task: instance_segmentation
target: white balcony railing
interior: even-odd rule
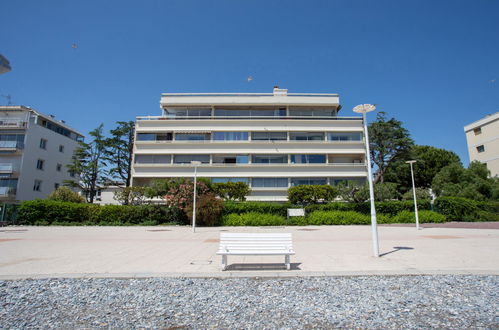
[[[16,167],[11,163],[0,163],[0,173],[11,173],[15,171],[16,171]]]
[[[292,166],[296,167],[303,166],[318,166],[341,167],[364,167],[367,165],[364,163],[355,163],[350,163],[272,163],[268,164],[264,163],[211,163],[213,164],[205,163],[196,166],[201,167],[241,167],[245,166],[250,167],[265,167]],[[134,166],[139,167],[164,167],[166,166],[173,167],[177,166],[182,167],[193,167],[193,165],[189,163],[135,163]]]
[[[10,119],[0,118],[0,127],[3,128],[23,128],[27,126],[27,122],[19,119]]]
[[[24,148],[24,144],[23,142],[13,141],[0,141],[0,149],[22,149]]]

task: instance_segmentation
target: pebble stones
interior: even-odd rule
[[[266,279],[237,278],[229,279],[199,279],[163,278],[141,279],[61,279],[0,281],[0,328],[188,328],[243,328],[247,329],[306,328],[499,328],[499,276],[487,276],[441,275],[437,276],[381,276]]]

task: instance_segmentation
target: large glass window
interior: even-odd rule
[[[249,156],[247,155],[213,155],[212,159],[214,164],[247,164]]]
[[[278,187],[288,187],[288,179],[286,178],[252,178],[252,187],[273,187],[271,188]]]
[[[168,114],[177,117],[210,117],[211,115],[211,108],[176,108],[174,109],[167,109]]]
[[[337,177],[335,178],[331,178],[331,184],[334,185],[345,184],[349,184],[347,183],[357,186],[359,186],[364,184],[366,180],[365,178],[353,177]]]
[[[323,185],[327,184],[327,179],[325,178],[292,178],[291,180],[291,184],[292,186],[305,185]]]
[[[172,133],[138,133],[137,136],[137,140],[140,141],[171,141],[172,139]]]
[[[307,117],[311,116],[312,117],[331,117],[336,116],[337,112],[335,109],[327,108],[295,108],[291,107],[289,110],[289,116]]]
[[[170,164],[171,162],[171,155],[160,155],[162,154],[154,155],[146,155],[138,154],[136,155],[135,156],[135,163],[140,164]]]
[[[193,161],[199,161],[204,164],[205,164],[209,163],[210,159],[210,155],[175,155],[174,158],[174,163],[177,164],[190,164],[192,160]]]
[[[213,132],[213,140],[222,141],[244,141],[248,140],[248,132]]]
[[[302,155],[291,155],[291,163],[294,164],[317,164],[326,163],[326,155],[314,154],[306,154]]]
[[[180,141],[203,141],[210,140],[211,138],[211,134],[209,133],[176,133],[175,136],[175,140]]]
[[[0,134],[0,147],[9,148],[21,148],[21,150],[24,146],[24,134]]]
[[[284,163],[288,163],[288,156],[286,155],[253,155],[252,158],[252,163],[257,164],[269,164]]]
[[[272,141],[283,140],[287,140],[287,133],[285,132],[252,132],[251,139],[257,141]]]
[[[362,133],[360,132],[334,132],[332,133],[328,133],[328,140],[331,141],[362,141]]]
[[[212,183],[219,183],[236,182],[242,182],[248,184],[249,184],[249,178],[212,178]]]
[[[289,133],[290,137],[290,140],[301,141],[319,141],[324,140],[324,133],[322,132],[291,132]]]
[[[286,116],[286,108],[281,108],[279,109],[215,109],[214,113],[216,117],[279,117]]]

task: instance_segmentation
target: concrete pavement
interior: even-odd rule
[[[382,256],[378,258],[372,257],[371,230],[369,226],[317,226],[295,227],[224,227],[198,228],[195,234],[189,227],[157,227],[0,227],[0,279],[67,277],[143,277],[174,276],[187,277],[292,276],[424,274],[490,274],[499,275],[499,230],[459,228],[425,228],[419,231],[412,227],[379,226],[380,249]],[[284,257],[271,256],[229,257],[229,271],[220,271],[221,257],[216,255],[220,231],[241,232],[292,232],[296,255],[291,257],[293,269],[287,272],[283,266]]]

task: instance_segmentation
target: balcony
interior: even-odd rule
[[[17,169],[15,165],[11,163],[0,163],[0,173],[3,174],[12,173],[16,171],[17,171]]]
[[[362,121],[362,117],[338,116],[279,116],[281,115],[273,116],[219,116],[213,115],[215,116],[137,116],[136,119],[137,121],[146,120],[333,120],[337,121],[346,120],[351,120]]]
[[[24,149],[24,144],[23,142],[15,141],[0,141],[0,151],[16,151],[22,149]]]
[[[0,198],[2,198],[11,197],[16,195],[16,188],[10,187],[0,187]]]
[[[0,128],[13,128],[17,129],[22,128],[26,128],[27,126],[27,122],[19,119],[12,119],[0,118]]]

